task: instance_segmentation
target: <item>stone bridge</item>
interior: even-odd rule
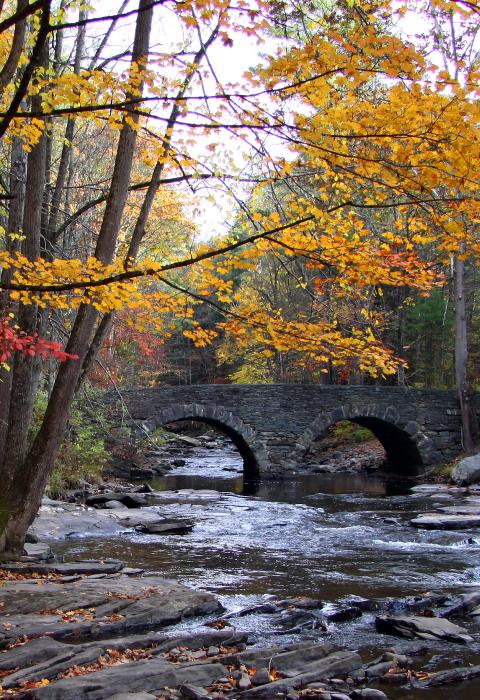
[[[212,425],[230,437],[244,459],[244,473],[247,478],[278,477],[292,471],[316,440],[320,439],[330,427],[340,420],[348,420],[370,429],[384,447],[389,470],[399,473],[417,473],[427,466],[447,461],[461,451],[461,429],[458,402],[452,391],[369,386],[281,385],[196,385],[192,386],[165,386],[124,391],[124,398],[131,417],[151,429],[179,420],[191,419]]]

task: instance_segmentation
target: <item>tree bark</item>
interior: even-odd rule
[[[26,154],[19,139],[15,138],[12,144],[10,161],[11,165],[9,186],[10,202],[7,229],[7,234],[19,235],[22,229],[25,192]],[[12,379],[12,372],[0,367],[0,455],[4,455],[6,442],[10,407],[10,395]],[[0,296],[0,318],[17,310],[18,304],[11,301],[7,292],[2,292]],[[20,248],[19,238],[7,239],[8,250],[13,253]],[[3,269],[1,277],[2,282],[11,282],[12,274],[11,269]]]
[[[465,252],[464,242],[461,246],[460,254],[455,261],[455,370],[456,388],[459,400],[461,415],[463,448],[468,453],[473,452],[478,445],[479,437],[479,431],[474,398],[474,393],[469,380],[468,365],[468,335],[465,284],[465,264],[462,256]]]
[[[28,431],[24,428],[30,425],[33,410],[34,396],[33,375],[34,357],[16,352],[13,364],[10,406],[15,410],[10,410],[3,462],[3,484],[7,486],[26,455],[28,443]],[[25,199],[23,221],[23,234],[25,238],[22,244],[22,252],[29,260],[34,260],[40,255],[40,239],[45,181],[46,155],[46,137],[44,133],[36,145],[28,155]],[[20,305],[18,315],[18,326],[30,336],[38,330],[38,309],[35,303],[27,305]],[[41,96],[35,96],[32,100],[32,107],[38,110],[41,106]]]

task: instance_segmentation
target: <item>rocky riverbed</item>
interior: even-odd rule
[[[427,642],[473,646],[475,640],[457,621],[480,615],[480,591],[453,598],[436,594],[387,602],[355,598],[344,606],[324,611],[322,602],[312,598],[286,599],[226,614],[218,600],[210,594],[192,590],[172,580],[124,567],[120,561],[95,562],[87,561],[67,564],[19,562],[1,570],[0,675],[2,679],[2,696],[46,700],[122,698],[191,698],[199,700],[230,698],[289,698],[316,697],[326,700],[382,699],[392,686],[436,688],[480,677],[480,665],[470,665],[432,673]],[[388,637],[422,641],[422,645],[402,642],[380,646],[376,659],[363,658],[355,649],[340,647],[327,639],[269,646],[249,646],[249,633],[236,629],[239,619],[256,614],[270,615],[278,626],[327,631],[329,622],[340,624],[374,610],[376,630]],[[208,630],[179,634],[164,631],[177,621],[208,616]]]
[[[480,490],[436,485],[399,486],[373,476],[362,481],[357,475],[308,477],[298,481],[242,486],[235,455],[204,446],[195,448],[176,473],[148,485],[106,484],[100,488],[79,490],[75,503],[46,500],[30,533],[29,558],[2,570],[0,585],[0,670],[5,698],[169,698],[288,698],[317,697],[327,700],[381,699],[398,700],[446,700],[461,691],[464,700],[476,700],[480,691],[480,583],[478,561],[480,535],[477,525],[467,519],[458,529],[444,529],[443,515],[470,516]],[[441,521],[419,524],[426,514]],[[210,477],[198,476],[207,467]]]

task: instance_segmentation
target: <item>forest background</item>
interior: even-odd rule
[[[67,429],[72,403],[89,384],[98,387],[171,383],[264,382],[392,383],[404,386],[456,387],[462,410],[464,446],[472,450],[479,438],[471,398],[479,378],[479,317],[477,305],[478,221],[478,24],[480,10],[475,2],[441,0],[274,2],[206,0],[122,2],[114,9],[65,0],[14,0],[3,4],[0,22],[1,270],[0,474],[5,487],[0,502],[0,548],[9,553],[21,551],[26,530],[35,514]],[[210,192],[214,202],[232,201],[235,213],[226,234],[200,228],[192,215],[200,190]],[[252,64],[240,80],[225,83],[215,66],[240,38],[263,43],[261,61],[252,48]]]

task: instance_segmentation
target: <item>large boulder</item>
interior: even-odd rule
[[[461,460],[452,471],[451,479],[455,484],[462,485],[467,485],[480,482],[480,453],[467,457]]]
[[[377,631],[385,634],[389,634],[404,637],[410,639],[416,638],[432,640],[440,640],[465,644],[473,642],[473,638],[468,634],[466,629],[454,624],[443,618],[416,616],[378,616],[375,621]]]

